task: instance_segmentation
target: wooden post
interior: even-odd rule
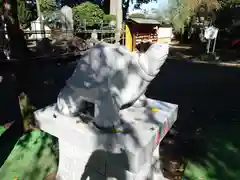
[[[20,81],[26,78],[23,78],[23,74],[26,73],[26,63],[23,63],[27,60],[26,55],[30,53],[26,52],[27,49],[27,45],[24,38],[24,35],[21,30],[19,24],[18,17],[17,4],[17,0],[5,0],[4,5],[4,21],[6,24],[7,32],[9,39],[9,44],[11,56],[11,58],[15,58],[22,61],[19,68],[16,73],[17,88],[16,93],[16,105],[18,106],[19,110],[19,111],[16,118],[15,124],[17,129],[13,130],[21,135],[24,129],[23,122],[23,120],[21,116],[21,111],[20,107],[18,103],[18,96],[22,90],[22,81]]]
[[[126,47],[127,47],[129,51],[133,51],[133,38],[131,30],[128,23],[127,25],[126,23],[126,33],[125,31],[126,37],[125,35],[126,39]]]
[[[40,7],[39,0],[36,0],[36,4],[38,19],[39,17],[40,27],[40,34],[42,39],[42,32],[43,34],[45,39],[45,31],[43,21]]]
[[[16,58],[20,58],[18,56],[21,52],[18,51],[22,50],[17,48],[20,42],[18,41],[16,37],[18,36],[20,29],[18,20],[17,9],[17,0],[5,0],[4,7],[4,20],[6,24],[7,33],[9,40],[9,46],[11,55],[11,59],[12,57]]]
[[[132,47],[133,51],[136,51],[136,34],[137,33],[133,32],[132,37],[132,41],[133,45],[132,43],[133,49]]]
[[[21,61],[20,65],[17,72],[16,73],[17,81],[19,84],[19,92],[23,91],[22,87],[26,84],[26,79],[29,78],[27,74],[27,70],[29,65],[29,61],[30,57],[29,58],[30,53],[27,46],[27,43],[24,37],[24,32],[20,29],[19,25],[17,9],[17,0],[10,0],[9,3],[10,4],[7,8],[5,14],[5,20],[7,27],[7,31],[9,39],[9,43],[11,58],[17,59]]]
[[[5,4],[7,5],[8,4],[10,5],[9,9],[4,9],[7,10],[8,16],[10,16],[12,21],[12,24],[16,27],[14,28],[19,28],[18,14],[17,7],[17,0],[5,0]]]
[[[122,0],[110,0],[110,14],[115,15],[116,17],[116,27],[115,38],[115,42],[118,43],[120,41],[121,33],[123,18],[122,4]]]

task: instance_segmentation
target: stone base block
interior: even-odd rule
[[[79,117],[73,118],[67,117],[56,112],[55,109],[55,105],[39,110],[35,112],[35,117],[38,122],[41,129],[59,138],[60,158],[58,172],[58,178],[61,178],[65,180],[79,180],[84,174],[84,172],[96,172],[102,176],[116,178],[119,180],[123,179],[132,180],[139,180],[138,176],[143,177],[145,176],[141,174],[151,174],[153,153],[157,146],[176,120],[179,106],[164,102],[148,99],[147,104],[145,107],[138,108],[134,107],[122,110],[120,113],[123,123],[124,131],[119,133],[106,133],[101,131],[90,123],[86,124]]]
[[[135,173],[129,171],[124,168],[119,166],[118,162],[115,162],[115,164],[110,163],[106,159],[107,156],[119,156],[116,154],[111,154],[104,150],[98,150],[91,154],[81,154],[81,150],[79,148],[79,155],[69,154],[70,152],[66,149],[72,149],[76,148],[65,142],[60,141],[60,157],[58,171],[57,176],[57,180],[85,180],[89,177],[89,180],[99,180],[103,179],[120,180],[166,180],[160,170],[161,167],[158,167],[156,172],[156,167],[153,168],[153,163],[152,165],[150,161],[141,166],[139,172]],[[160,161],[157,153],[158,149],[154,153],[155,155],[151,161],[155,160]],[[127,160],[125,162],[127,167]]]

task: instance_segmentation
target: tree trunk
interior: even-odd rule
[[[5,9],[5,17],[4,17],[7,27],[7,31],[9,39],[9,43],[11,58],[18,59],[20,62],[20,66],[16,74],[17,79],[20,88],[22,92],[22,90],[21,86],[24,84],[25,78],[26,77],[24,77],[27,72],[27,68],[29,60],[29,51],[27,45],[27,43],[24,37],[24,32],[20,29],[18,20],[17,9],[17,0],[10,0],[10,9]]]
[[[29,59],[30,61],[29,53],[30,55],[27,45],[27,43],[24,37],[24,32],[20,29],[18,20],[17,5],[17,0],[11,0],[9,1],[10,5],[9,7],[5,7],[4,15],[4,19],[7,26],[7,31],[9,39],[10,57],[16,59],[20,61],[18,68],[17,66],[16,77],[17,88],[16,93],[16,99],[22,92],[26,91],[27,80],[29,76],[28,71],[29,73]],[[22,132],[24,130],[23,119],[17,121],[19,127]],[[21,112],[21,110],[19,107],[19,112]]]

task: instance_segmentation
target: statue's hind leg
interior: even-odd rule
[[[95,122],[98,127],[106,128],[110,128],[117,127],[121,124],[119,112],[120,109],[118,104],[115,100],[111,95],[110,92],[106,92],[102,97],[103,97],[101,101],[95,104],[95,113],[94,111],[95,117]]]

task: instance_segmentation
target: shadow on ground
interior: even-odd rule
[[[204,45],[196,44],[197,45],[191,44],[175,44],[170,47],[170,56],[177,57],[182,59],[186,58],[191,59],[191,58],[200,56],[201,53],[204,53]]]
[[[29,80],[29,84],[27,88],[27,92],[26,92],[32,104],[38,109],[43,108],[51,104],[56,102],[58,94],[63,86],[64,86],[66,81],[72,74],[76,65],[76,63],[67,63],[69,64],[63,63],[52,63],[47,62],[43,63],[35,64],[31,67],[30,73],[31,77]]]
[[[16,85],[16,79],[14,75],[14,68],[12,69],[8,67],[9,72],[6,70],[0,74],[3,78],[0,84],[0,123],[1,131],[0,142],[1,146],[0,153],[1,153],[0,160],[0,175],[1,179],[5,180],[17,178],[22,179],[27,179],[31,180],[36,178],[43,179],[51,172],[55,172],[57,165],[57,156],[55,150],[57,149],[55,139],[51,136],[45,133],[36,130],[25,133],[24,134],[22,125],[23,125],[20,111]],[[33,104],[38,108],[44,107],[44,106],[56,101],[55,97],[56,97],[60,89],[64,85],[65,79],[69,75],[64,71],[66,68],[61,69],[62,67],[55,63],[49,63],[45,64],[41,63],[39,64],[34,64],[30,69],[28,86],[26,88],[26,92],[29,96]],[[14,123],[6,130],[3,126],[13,121]],[[52,79],[57,79],[53,83]],[[61,82],[57,80],[61,78]]]
[[[194,63],[174,60],[169,60],[164,66],[159,76],[153,81],[148,89],[147,95],[150,97],[179,104],[179,117],[173,129],[168,135],[162,143],[162,153],[165,169],[165,174],[173,180],[173,176],[180,176],[184,173],[186,179],[223,180],[230,180],[238,179],[239,175],[240,158],[238,150],[240,147],[239,141],[236,140],[239,135],[240,119],[240,108],[239,104],[240,96],[238,95],[240,88],[239,80],[240,76],[240,69],[229,67],[223,67],[215,65]],[[202,173],[193,174],[202,169]],[[186,166],[186,170],[184,171],[184,166]],[[198,168],[192,169],[193,166]]]
[[[36,130],[25,133],[23,131],[23,124],[21,115],[20,111],[16,85],[16,79],[14,76],[13,72],[5,72],[1,74],[2,78],[2,82],[0,84],[0,132],[0,142],[1,146],[0,151],[0,179],[6,180],[13,179],[20,179],[33,180],[37,175],[40,179],[44,179],[50,171],[56,171],[57,162],[57,158],[54,145],[55,143],[51,136],[45,133]]]
[[[0,170],[0,176],[2,180],[17,179],[31,180],[34,179],[43,179],[50,173],[56,171],[57,165],[56,150],[53,140],[51,136],[38,130],[36,130],[24,134],[15,144],[11,143],[5,144],[1,150],[1,154],[9,153],[7,159],[1,167]],[[9,152],[7,148],[11,147],[15,147]],[[0,160],[2,163],[2,156]]]
[[[206,43],[202,43],[196,44],[192,43],[194,44],[180,44],[172,45],[170,49],[170,56],[173,56],[171,57],[185,60],[196,60],[216,62],[236,63],[239,63],[240,61],[240,54],[238,49],[237,48],[221,47],[217,47],[214,52],[215,52],[217,59],[218,60],[214,60],[214,58],[209,55],[207,57],[206,52]],[[212,48],[211,46],[210,53],[212,52]]]

